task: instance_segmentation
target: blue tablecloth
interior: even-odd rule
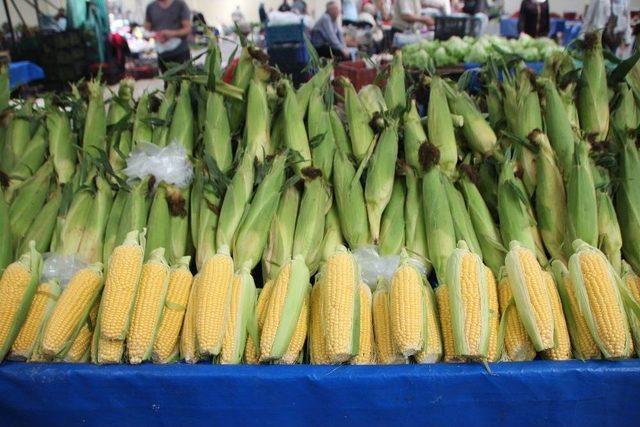
[[[43,79],[45,75],[43,69],[34,63],[27,61],[17,61],[9,64],[10,89],[29,83],[34,80]]]
[[[502,17],[500,19],[500,35],[504,37],[515,38],[519,37],[518,24],[518,18]],[[561,18],[550,18],[550,22],[549,35],[550,37],[560,32],[564,32],[567,21]]]
[[[0,425],[27,425],[68,426],[81,424],[103,426],[150,425],[233,425],[378,426],[450,426],[460,425],[626,426],[640,424],[640,405],[637,398],[640,387],[640,360],[619,362],[545,362],[491,364],[491,374],[479,365],[337,366],[265,366],[171,365],[109,366],[6,363],[0,366]]]

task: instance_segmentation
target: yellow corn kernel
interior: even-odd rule
[[[422,349],[424,344],[424,321],[426,313],[424,311],[424,284],[420,272],[408,262],[403,261],[393,275],[389,292],[391,328],[392,336],[398,351],[405,357],[412,356]]]
[[[622,262],[622,276],[623,284],[630,296],[636,303],[640,302],[640,279],[626,262]],[[640,343],[640,319],[631,308],[627,308],[628,318],[633,340],[632,339],[630,353],[633,354]]]
[[[504,346],[503,350],[505,358],[510,361],[526,361],[533,360],[536,355],[535,349],[520,319],[517,311],[512,299],[513,297],[508,277],[503,275],[498,287],[499,302],[501,317],[505,317]]]
[[[89,317],[87,318],[73,342],[64,359],[67,362],[76,363],[85,362],[89,360],[91,344],[98,312],[99,303],[97,301],[91,310]]]
[[[437,315],[435,298],[433,290],[428,282],[424,287],[424,298],[425,324],[424,328],[425,334],[425,344],[422,350],[415,354],[415,358],[418,363],[436,363],[441,359],[443,354],[442,341]]]
[[[222,364],[239,364],[242,360],[249,328],[249,323],[255,314],[256,296],[256,290],[254,281],[250,273],[251,264],[247,262],[240,272],[234,275],[232,286],[232,294],[230,305],[229,319],[226,323],[226,328],[220,355],[218,360]]]
[[[554,322],[552,306],[545,282],[542,269],[533,252],[514,241],[510,246],[510,250],[506,256],[505,261],[506,270],[519,317],[537,351],[549,349],[554,346]]]
[[[268,280],[264,285],[258,296],[256,307],[256,314],[258,326],[258,333],[260,334],[265,321],[268,302],[274,282],[273,280]],[[246,364],[259,364],[259,350],[250,334],[247,338],[244,357]]]
[[[199,359],[199,355],[197,349],[195,321],[196,303],[195,299],[197,298],[198,292],[201,282],[202,275],[198,274],[194,277],[184,317],[180,339],[180,356],[188,363],[196,363]]]
[[[85,322],[92,308],[98,299],[103,285],[102,264],[98,263],[76,272],[63,291],[45,328],[42,344],[42,351],[45,356],[63,358]]]
[[[323,329],[322,316],[322,295],[323,283],[321,278],[317,280],[311,291],[311,309],[309,335],[310,360],[313,365],[330,364],[330,361],[326,351],[326,346],[325,337]]]
[[[399,364],[405,361],[397,349],[391,333],[391,324],[388,292],[385,279],[380,278],[373,296],[372,316],[377,357],[377,361],[382,364]]]
[[[457,362],[464,361],[464,358],[456,356],[451,319],[451,314],[449,302],[449,295],[448,286],[445,284],[440,284],[435,291],[436,300],[438,307],[438,313],[440,326],[442,335],[443,347],[443,361],[448,362]]]
[[[144,255],[143,248],[139,242],[137,230],[129,233],[122,244],[114,249],[110,258],[108,270],[106,274],[104,289],[99,316],[100,320],[100,334],[103,339],[122,342],[127,334],[138,288]]]
[[[490,312],[489,317],[490,326],[489,345],[489,349],[487,358],[489,362],[496,362],[500,360],[501,355],[499,351],[502,346],[498,344],[500,319],[499,306],[496,281],[493,272],[487,267],[485,267],[487,282],[487,286],[489,302],[489,308]]]
[[[226,324],[229,314],[234,266],[232,259],[229,255],[228,248],[223,247],[212,257],[206,260],[200,273],[202,277],[196,300],[195,319],[196,337],[200,354],[204,356],[217,356],[221,350]]]
[[[150,359],[152,350],[167,292],[169,275],[169,268],[164,257],[164,248],[154,249],[148,260],[143,266],[140,283],[132,316],[131,325],[127,337],[127,350],[129,363],[137,364]]]
[[[554,279],[550,273],[544,272],[545,281],[552,305],[554,319],[555,343],[554,347],[543,352],[543,356],[547,359],[554,360],[567,360],[571,359],[571,347],[569,334],[562,305]]]
[[[124,340],[113,340],[107,339],[100,337],[98,344],[98,364],[117,364],[121,363],[124,350],[125,347]]]
[[[43,330],[57,300],[61,291],[60,286],[56,280],[49,282],[40,284],[37,288],[25,320],[11,348],[9,356],[10,360],[29,360],[34,350],[41,340]]]
[[[189,298],[193,280],[193,276],[189,269],[190,257],[183,257],[172,269],[170,273],[167,294],[156,338],[153,347],[152,360],[157,363],[167,363],[177,358],[180,332]]]
[[[309,320],[309,298],[308,295],[305,299],[296,327],[287,351],[278,363],[285,364],[295,364],[300,358],[300,354],[304,346],[306,340]]]
[[[324,288],[322,294],[322,318],[325,337],[327,354],[331,363],[342,363],[347,361],[357,354],[359,333],[357,329],[357,317],[359,313],[359,291],[360,275],[358,266],[352,254],[343,247],[339,247],[327,260],[324,273]]]
[[[374,364],[376,360],[375,346],[372,319],[372,294],[368,285],[361,281],[359,288],[360,298],[360,327],[359,350],[357,355],[351,360],[351,364],[360,365],[367,365]]]
[[[577,241],[573,243],[576,251],[571,257],[569,263],[569,269],[580,311],[584,316],[591,334],[603,355],[608,359],[629,358],[631,341],[628,322],[623,304],[618,289],[618,279],[606,257],[598,250],[581,241]]]

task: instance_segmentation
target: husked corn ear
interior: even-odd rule
[[[195,328],[199,354],[205,356],[217,356],[220,352],[229,315],[229,308],[231,297],[234,266],[233,259],[229,256],[228,247],[219,247],[218,253],[205,262],[202,269],[199,273],[201,277],[195,301]]]
[[[9,359],[14,360],[29,360],[34,350],[41,340],[44,327],[58,299],[61,290],[58,281],[55,279],[49,282],[40,284],[37,288],[30,306],[28,313],[22,326],[11,348],[9,355]]]
[[[547,350],[554,347],[554,319],[551,302],[544,278],[543,271],[533,252],[514,241],[510,245],[510,250],[505,259],[505,264],[518,314],[537,351]]]
[[[376,361],[376,357],[373,326],[372,319],[372,295],[371,290],[367,284],[361,282],[359,286],[360,302],[360,326],[359,351],[357,355],[351,360],[351,364],[362,365],[374,364]]]
[[[140,242],[141,237],[139,231],[131,231],[126,237],[123,243],[114,249],[109,261],[99,315],[100,321],[100,337],[106,340],[124,340],[129,328],[130,320],[138,290],[144,254],[143,247]]]
[[[90,358],[91,343],[95,328],[98,314],[99,302],[98,300],[93,306],[88,317],[87,318],[79,331],[64,358],[64,361],[74,363],[88,362]]]
[[[631,341],[628,322],[621,296],[618,288],[621,284],[619,278],[604,255],[599,250],[578,239],[574,244],[575,253],[571,257],[569,261],[569,269],[580,311],[584,316],[588,327],[595,342],[605,358],[614,359],[629,357]]]
[[[392,335],[388,286],[387,280],[379,276],[376,289],[373,295],[372,316],[376,348],[377,362],[383,364],[399,364],[404,363],[404,359],[398,350]]]
[[[309,292],[304,300],[301,312],[297,322],[295,330],[288,348],[284,356],[276,363],[285,364],[293,364],[300,360],[302,350],[306,341],[309,321]]]
[[[64,358],[74,341],[79,331],[85,323],[93,306],[97,304],[103,284],[102,264],[96,263],[75,273],[64,289],[44,330],[42,342],[42,353],[46,356],[52,358]]]
[[[179,351],[179,337],[185,314],[193,281],[193,277],[189,269],[189,264],[191,257],[186,256],[180,259],[171,269],[169,277],[168,288],[160,322],[158,328],[157,335],[153,345],[152,360],[157,363],[167,363],[176,359]]]
[[[436,304],[434,292],[429,283],[426,283],[424,287],[424,311],[425,313],[423,330],[425,335],[423,349],[416,353],[415,358],[418,363],[436,363],[441,359],[443,354],[442,341],[438,320]]]
[[[275,280],[269,297],[267,311],[260,337],[260,362],[271,362],[280,360],[287,352],[292,341],[309,288],[309,271],[302,256],[296,256],[288,263],[282,267]]]
[[[184,316],[179,345],[180,349],[180,357],[188,363],[196,363],[200,358],[197,347],[196,330],[196,309],[198,294],[198,289],[201,285],[202,277],[199,273],[194,277],[189,297],[188,302]]]
[[[35,242],[31,242],[29,251],[21,256],[19,260],[7,266],[0,278],[0,361],[2,361],[10,349],[25,319],[38,284],[42,268],[42,257],[35,249]]]
[[[498,296],[497,285],[495,277],[491,269],[487,267],[485,267],[489,305],[489,348],[487,358],[488,362],[496,362],[500,360],[501,356],[501,351],[503,347],[503,343],[499,343],[500,316]]]
[[[258,335],[260,335],[266,318],[268,303],[273,287],[274,280],[268,280],[264,285],[258,295],[255,310],[255,316],[257,321],[258,331]],[[247,338],[244,357],[245,363],[252,364],[259,364],[259,341],[257,344],[251,334]]]
[[[553,276],[548,272],[544,272],[544,277],[549,296],[551,300],[554,317],[555,344],[553,348],[544,351],[543,356],[548,359],[553,360],[566,360],[571,359],[571,347],[569,334],[560,298]]]
[[[640,302],[640,278],[630,267],[626,262],[623,262],[623,269],[622,278],[624,286],[635,303]],[[640,342],[640,320],[636,314],[629,308],[627,308],[627,312],[631,331],[633,338],[633,347],[638,353]],[[632,354],[634,350],[631,350]]]
[[[451,309],[449,303],[449,295],[448,286],[445,284],[441,284],[436,288],[435,293],[436,300],[438,307],[438,315],[439,323],[442,335],[443,347],[443,362],[455,362],[464,361],[464,357],[460,357],[456,355],[451,317]]]
[[[474,359],[485,360],[488,354],[490,327],[490,312],[485,268],[479,256],[470,252],[465,242],[461,241],[456,249],[449,259],[447,267],[447,285],[449,293],[449,301],[455,353],[456,357],[468,357]]]
[[[398,351],[405,357],[413,356],[424,347],[425,340],[425,320],[426,316],[424,298],[424,282],[419,270],[406,259],[404,259],[393,275],[389,291],[391,328],[392,336]]]
[[[148,261],[143,265],[139,288],[137,295],[129,331],[127,337],[127,350],[129,363],[137,364],[150,359],[153,346],[157,332],[160,319],[165,302],[168,287],[169,273],[169,267],[164,257],[164,248],[159,248],[152,251]]]
[[[322,279],[317,277],[315,284],[312,288],[310,296],[310,312],[309,339],[309,354],[311,363],[320,365],[325,364],[331,364],[326,351],[326,339],[323,328],[322,315],[322,300],[323,284]]]
[[[254,315],[256,300],[256,290],[254,281],[250,273],[249,264],[245,264],[239,272],[234,275],[232,286],[232,294],[230,302],[229,318],[226,324],[224,337],[219,360],[221,364],[238,364],[241,362],[245,348],[248,331],[248,325],[251,319]]]
[[[573,283],[569,272],[563,263],[555,260],[552,264],[554,274],[556,278],[557,288],[563,305],[563,309],[570,335],[572,349],[575,357],[582,360],[593,359],[600,359],[601,353],[592,336],[587,324],[586,318],[580,310]]]
[[[123,355],[125,347],[125,343],[124,340],[116,340],[106,339],[101,337],[99,338],[98,347],[99,351],[98,358],[98,364],[118,364],[122,362]]]
[[[504,270],[500,273],[502,277],[498,286],[500,313],[505,323],[503,354],[506,360],[516,362],[533,360],[536,355],[535,349],[521,321],[513,301],[513,295],[509,283],[509,279]]]

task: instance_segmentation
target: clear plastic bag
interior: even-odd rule
[[[398,267],[401,257],[400,255],[380,256],[377,246],[362,246],[352,252],[357,261],[360,267],[362,280],[366,283],[373,289],[376,287],[377,281],[380,276],[391,282],[394,273]],[[426,275],[426,269],[423,263],[414,258],[409,258],[409,261],[416,266],[422,275]]]
[[[156,180],[156,184],[163,182],[183,188],[188,187],[191,183],[193,179],[193,167],[185,148],[176,142],[173,142],[165,147],[159,147],[153,144],[140,142],[127,158],[127,166],[123,171],[130,181],[134,179],[142,179],[147,176],[153,175]]]
[[[53,253],[44,253],[44,259],[42,275],[42,282],[47,282],[53,279],[58,279],[61,287],[64,289],[75,273],[82,269],[86,268],[89,264],[82,260],[78,254],[64,255]]]

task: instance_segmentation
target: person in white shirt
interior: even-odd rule
[[[421,13],[422,7],[421,0],[396,0],[394,6],[394,11],[392,21],[392,29],[397,32],[402,32],[413,29],[416,26],[424,25],[428,26],[432,26],[434,22],[433,18],[429,16],[422,16]]]

